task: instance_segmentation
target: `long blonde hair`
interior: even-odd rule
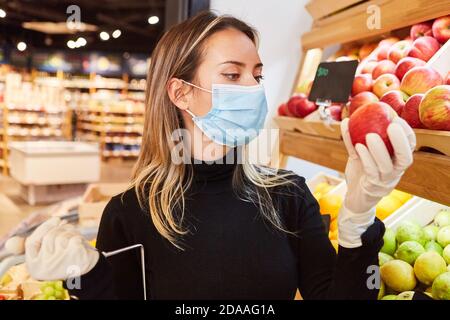
[[[233,28],[245,33],[256,45],[257,39],[256,31],[245,23],[231,16],[217,16],[207,10],[173,27],[162,36],[153,52],[147,78],[145,123],[141,151],[134,168],[130,189],[134,188],[141,208],[148,211],[155,227],[160,234],[178,248],[182,249],[179,243],[180,237],[188,232],[183,225],[185,202],[185,194],[192,182],[192,173],[189,166],[182,164],[175,164],[171,158],[171,152],[176,144],[172,137],[174,131],[183,127],[180,111],[171,101],[167,93],[167,84],[172,77],[189,81],[193,79],[202,57],[202,45],[207,38],[217,31]],[[233,176],[233,188],[243,200],[252,202],[258,206],[263,216],[277,229],[287,232],[274,205],[269,189],[277,186],[291,183],[290,173],[278,174],[276,170],[249,164],[248,157],[244,157],[244,163],[237,166]]]

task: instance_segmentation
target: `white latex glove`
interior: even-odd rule
[[[99,258],[99,253],[87,243],[87,242],[75,229],[72,225],[67,224],[58,218],[51,218],[40,226],[26,239],[25,248],[26,265],[29,273],[35,280],[64,280],[69,277],[80,276],[90,271],[96,264]]]
[[[361,144],[352,145],[348,127],[349,119],[344,119],[341,124],[341,133],[349,155],[345,171],[347,190],[345,200],[338,217],[338,240],[340,245],[350,248],[362,246],[360,235],[375,221],[375,207],[381,198],[389,194],[399,182],[404,172],[413,163],[413,153],[416,143],[416,139],[413,129],[402,119],[398,117],[392,121],[387,130],[388,136],[394,150],[394,154],[392,158],[380,136],[374,133],[366,134],[366,141],[367,147]]]

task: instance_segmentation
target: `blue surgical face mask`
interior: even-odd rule
[[[212,90],[205,89],[183,80],[183,82],[194,87],[212,94],[212,108],[205,116],[196,116],[189,110],[185,110],[191,115],[194,122],[206,136],[216,143],[233,147],[243,145],[248,143],[255,138],[263,127],[268,108],[264,88],[262,84],[251,86],[247,86],[220,84],[212,84]]]

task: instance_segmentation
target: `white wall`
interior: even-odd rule
[[[280,1],[268,0],[210,0],[210,8],[218,14],[230,14],[250,24],[258,30],[260,37],[259,53],[264,65],[264,82],[269,108],[268,120],[276,115],[278,105],[289,98],[301,57],[301,51],[300,40],[301,34],[309,30],[312,23],[312,19],[304,7],[308,0],[284,0]],[[288,168],[307,178],[311,177],[319,170],[326,171],[336,175],[334,171],[297,159],[289,158]]]

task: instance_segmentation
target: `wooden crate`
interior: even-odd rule
[[[334,123],[327,127],[323,122],[317,121],[310,121],[303,119],[283,116],[279,116],[274,118],[275,121],[280,128],[284,130],[291,131],[295,131],[316,136],[326,137],[331,139],[340,140],[341,136],[340,127],[338,123]]]
[[[305,6],[306,9],[315,21],[325,17],[333,14],[344,9],[363,1],[359,0],[338,0],[340,1],[332,0],[310,0]]]

